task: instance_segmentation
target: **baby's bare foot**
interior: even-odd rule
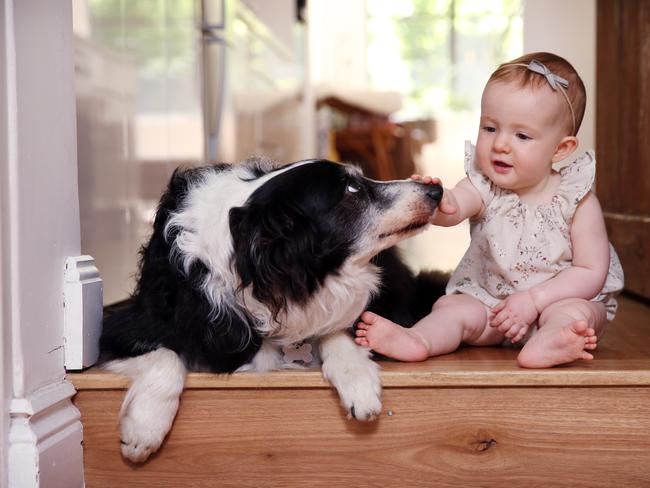
[[[585,350],[594,350],[597,346],[597,339],[594,329],[589,327],[585,321],[577,321],[566,326],[547,329],[541,328],[526,344],[518,356],[518,362],[520,366],[528,368],[544,368],[572,362],[579,359],[591,360],[594,356]]]
[[[355,342],[360,345],[368,347],[378,353],[391,358],[403,361],[423,361],[429,357],[427,345],[418,334],[371,312],[364,312],[361,316],[361,321],[357,325]]]

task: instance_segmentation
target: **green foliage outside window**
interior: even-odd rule
[[[381,63],[369,59],[369,76],[372,86],[381,89],[398,89],[406,94],[406,111],[418,113],[449,109],[454,110],[473,109],[477,107],[481,91],[487,77],[500,63],[521,54],[523,40],[522,29],[522,0],[495,0],[488,2],[481,0],[392,0],[389,4],[381,0],[368,0],[368,17],[369,49],[377,48],[386,51],[391,42],[399,44],[399,60],[393,59],[401,68],[402,78],[394,75],[395,66],[391,67],[388,61]]]

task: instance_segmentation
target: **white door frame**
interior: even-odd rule
[[[3,358],[2,391],[3,411],[1,485],[14,487],[83,486],[82,431],[79,412],[70,401],[76,390],[65,379],[63,341],[63,278],[65,258],[80,254],[79,209],[77,179],[72,16],[70,0],[0,0],[1,39],[0,44],[0,112],[0,186],[2,244],[0,250],[2,334],[0,344]]]
[[[6,276],[4,272],[6,247],[5,243],[6,233],[5,225],[6,221],[5,214],[5,208],[6,180],[7,165],[3,162],[8,160],[8,136],[7,125],[8,119],[6,80],[7,65],[6,60],[6,28],[5,5],[4,0],[0,5],[0,22],[2,26],[0,40],[0,75],[0,143],[0,164],[3,164],[0,168],[0,364],[2,364],[2,373],[0,377],[0,400],[2,404],[2,422],[0,426],[0,487],[8,486],[8,444],[9,422],[9,403],[12,396],[11,387],[12,363],[11,347],[11,329],[8,325],[4,304],[6,286],[4,285]]]

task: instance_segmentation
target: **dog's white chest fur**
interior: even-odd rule
[[[373,293],[377,291],[379,284],[379,276],[377,268],[371,264],[360,266],[353,263],[346,263],[337,273],[326,278],[325,282],[306,304],[292,304],[274,321],[267,308],[253,298],[248,289],[245,299],[247,305],[261,324],[259,330],[262,334],[274,343],[280,346],[296,343],[314,337],[318,337],[350,327],[363,311]]]

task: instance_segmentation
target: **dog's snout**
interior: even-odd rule
[[[436,185],[427,185],[427,189],[426,193],[428,197],[435,201],[437,203],[441,200],[443,193],[443,189],[441,185],[440,185],[434,184]]]

